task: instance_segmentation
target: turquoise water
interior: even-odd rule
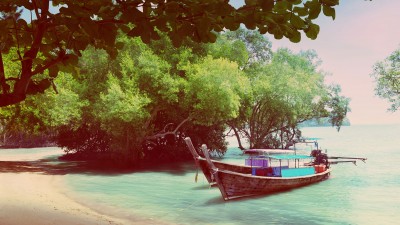
[[[290,191],[267,196],[224,202],[217,188],[210,188],[205,178],[201,174],[197,183],[194,181],[196,170],[193,162],[172,167],[157,167],[139,172],[122,174],[70,173],[64,176],[68,190],[67,195],[84,204],[106,214],[132,219],[138,216],[148,219],[153,219],[155,225],[161,221],[176,224],[397,224],[400,219],[399,211],[400,201],[400,168],[399,170],[400,150],[399,139],[400,125],[387,125],[383,126],[359,126],[343,127],[339,134],[334,128],[303,128],[304,136],[318,139],[320,147],[332,156],[368,157],[367,164],[360,162],[355,167],[352,163],[334,165],[330,179],[317,184]],[[0,150],[0,161],[30,161],[39,160],[45,157],[55,158],[63,152],[57,148]],[[224,160],[243,163],[245,158],[237,148],[231,147]],[[230,142],[233,147],[236,142]]]
[[[327,149],[330,156],[341,156],[364,157],[368,158],[367,163],[358,162],[356,167],[351,163],[332,165],[333,171],[329,180],[313,185],[290,191],[267,196],[224,202],[217,188],[210,188],[203,176],[199,176],[198,183],[194,181],[196,171],[193,163],[189,163],[178,168],[160,168],[152,170],[125,174],[103,175],[93,175],[71,174],[67,175],[67,183],[80,201],[103,212],[128,218],[133,215],[138,215],[158,221],[164,221],[179,224],[397,224],[400,219],[400,171],[399,167],[400,155],[400,149],[398,136],[400,132],[400,125],[387,125],[383,126],[359,126],[343,127],[339,133],[333,128],[303,128],[304,136],[319,138],[319,144],[323,150]],[[242,161],[244,157],[236,148],[231,147],[225,160],[234,161]]]

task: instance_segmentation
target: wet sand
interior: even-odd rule
[[[153,220],[135,215],[129,215],[129,218],[118,218],[117,216],[109,215],[101,209],[95,209],[88,206],[93,204],[87,204],[71,197],[71,192],[64,183],[65,175],[74,168],[62,166],[55,166],[39,159],[31,159],[28,161],[17,161],[17,159],[8,159],[3,156],[0,160],[0,225],[23,225],[27,224],[32,225],[75,225],[132,224],[165,224],[162,222]]]
[[[129,224],[130,222],[122,219],[109,217],[98,213],[89,208],[79,204],[66,196],[62,192],[62,177],[59,175],[43,175],[27,172],[29,173],[0,173],[0,218],[1,224],[8,225],[33,224],[31,225],[40,224]]]

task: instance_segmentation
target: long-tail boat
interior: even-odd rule
[[[193,157],[197,167],[202,171],[207,180],[211,185],[215,185],[215,180],[211,176],[211,169],[208,164],[205,158],[201,157],[197,152],[190,138],[186,136],[185,141]],[[253,169],[256,168],[252,164],[248,165],[242,165],[234,164],[213,160],[211,160],[216,167],[223,170],[227,170],[235,172],[247,174],[251,174]],[[271,149],[249,149],[243,152],[246,154],[253,155],[264,154],[282,154],[293,153],[293,150]]]
[[[230,200],[235,198],[266,194],[274,192],[287,190],[311,184],[325,180],[329,177],[331,171],[328,167],[317,172],[314,166],[308,166],[300,167],[291,168],[280,165],[279,167],[270,167],[270,174],[267,167],[264,174],[249,174],[236,172],[217,168],[211,160],[206,146],[203,144],[202,149],[208,164],[211,169],[211,174],[218,186],[224,200]],[[282,163],[282,160],[295,160],[296,165],[296,160],[309,159],[314,159],[314,157],[302,155],[281,155],[279,156],[268,156],[268,160],[275,159],[279,160],[280,164]]]
[[[241,197],[264,194],[291,189],[315,183],[327,179],[331,171],[328,165],[343,162],[351,162],[355,163],[355,160],[359,159],[365,162],[366,158],[333,157],[329,157],[320,150],[312,150],[311,156],[290,154],[278,155],[257,156],[245,160],[254,160],[257,164],[250,163],[251,166],[230,164],[217,161],[211,160],[206,145],[201,146],[205,159],[198,154],[189,138],[184,138],[192,154],[197,165],[203,172],[210,184],[216,184],[221,192],[223,199],[228,200]],[[353,159],[350,161],[344,161],[328,162],[328,158],[339,159]],[[311,162],[300,164],[300,160],[310,160]],[[288,165],[281,165],[287,161]],[[293,162],[290,168],[289,161]]]

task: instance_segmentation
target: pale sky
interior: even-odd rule
[[[336,7],[336,19],[327,18],[321,14],[316,23],[320,25],[320,32],[316,40],[310,40],[303,34],[301,43],[292,43],[286,39],[276,40],[270,35],[268,36],[272,43],[274,51],[279,47],[286,47],[296,52],[303,50],[314,49],[322,60],[321,69],[333,75],[326,78],[328,83],[336,83],[341,86],[343,95],[351,98],[350,106],[352,111],[348,114],[351,124],[377,124],[400,123],[400,111],[393,113],[387,111],[390,105],[387,101],[379,98],[374,95],[374,90],[375,84],[370,75],[373,71],[372,67],[378,61],[384,60],[387,57],[396,49],[400,46],[400,0],[374,0],[370,1],[360,0],[341,0],[340,5]]]

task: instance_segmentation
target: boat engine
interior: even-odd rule
[[[315,157],[314,164],[315,165],[322,165],[320,164],[326,165],[327,168],[329,168],[329,166],[328,157],[326,153],[322,153],[322,151],[320,150],[312,150],[311,155],[313,157]]]

